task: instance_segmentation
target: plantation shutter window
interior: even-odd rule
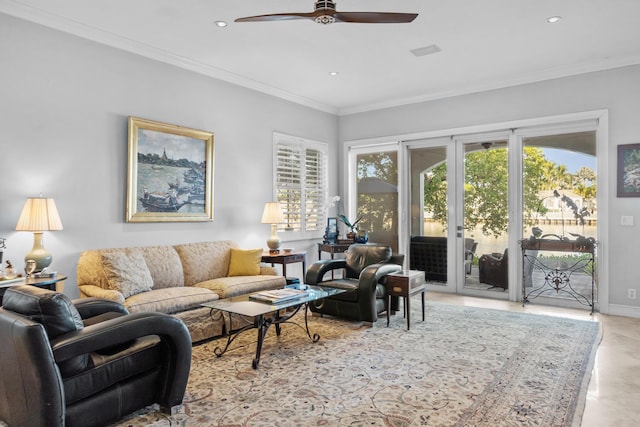
[[[278,230],[291,233],[287,238],[316,238],[322,236],[326,219],[324,208],[327,195],[327,165],[328,149],[327,144],[279,134],[274,134],[274,183],[276,200],[280,203],[285,219],[285,223],[278,225]]]

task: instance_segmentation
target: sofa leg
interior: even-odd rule
[[[182,407],[182,405],[174,405],[176,406],[168,407],[162,406],[160,407],[160,411],[170,416],[176,415]]]

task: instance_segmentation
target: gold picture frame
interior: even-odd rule
[[[153,121],[131,116],[128,122],[128,162],[127,187],[126,222],[170,222],[213,221],[213,213],[214,133]]]

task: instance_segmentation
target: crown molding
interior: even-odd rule
[[[318,102],[255,80],[246,78],[221,68],[195,61],[165,50],[129,39],[107,31],[71,20],[35,7],[27,6],[13,0],[0,0],[0,12],[105,45],[217,79],[242,87],[250,89],[334,115],[342,116],[402,106],[516,86],[611,69],[640,64],[640,54],[614,59],[603,59],[597,62],[589,62],[551,69],[512,78],[475,85],[459,87],[455,89],[432,92],[411,97],[397,98],[375,103],[359,104],[341,108]]]
[[[337,114],[341,116],[414,104],[493,90],[501,89],[555,79],[618,68],[640,64],[640,55],[631,55],[626,57],[614,59],[604,59],[598,62],[583,63],[565,67],[560,67],[505,80],[496,81],[480,85],[471,85],[450,90],[430,93],[413,97],[400,98],[383,102],[366,104],[343,108],[339,108]]]
[[[0,0],[0,12],[76,36],[138,55],[144,57],[155,60],[243,87],[250,89],[331,114],[337,114],[337,108],[279,89],[255,80],[249,79],[223,69],[189,59],[171,52],[124,37],[95,27],[80,23],[40,9],[20,4],[12,0]]]

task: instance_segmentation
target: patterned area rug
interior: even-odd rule
[[[218,359],[212,352],[222,339],[194,347],[191,375],[183,406],[177,415],[170,417],[158,412],[155,405],[139,411],[121,422],[118,426],[498,426],[576,426],[580,424],[589,379],[597,346],[600,340],[599,322],[517,313],[428,302],[425,323],[418,311],[412,312],[411,330],[406,332],[406,323],[401,314],[393,316],[389,329],[384,318],[371,327],[335,319],[310,316],[310,329],[322,336],[314,345],[301,327],[285,324],[280,337],[276,337],[275,328],[268,332],[259,368],[253,371],[251,364],[255,350],[256,331],[247,332],[232,345],[232,349]]]

